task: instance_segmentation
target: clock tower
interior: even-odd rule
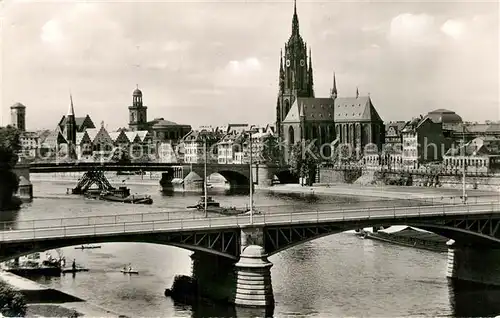
[[[313,75],[311,53],[310,49],[308,55],[307,45],[303,40],[299,32],[299,24],[296,6],[294,2],[294,12],[292,22],[292,32],[290,37],[285,44],[285,52],[281,51],[280,56],[279,85],[279,89],[277,101],[277,107],[276,128],[279,137],[283,138],[284,136],[282,124],[295,100],[299,97],[314,97],[313,82]]]

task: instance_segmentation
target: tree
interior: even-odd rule
[[[19,178],[11,169],[16,165],[18,158],[17,153],[21,150],[20,139],[20,133],[16,128],[9,126],[6,127],[0,127],[0,180],[2,180],[0,183],[0,210],[3,210],[18,207],[19,204],[15,204],[13,198],[14,194],[17,192],[19,184]]]
[[[262,142],[263,144],[263,148],[261,154],[261,158],[260,158],[263,163],[270,164],[279,164],[281,160],[281,152],[279,146],[278,141],[276,137],[270,134],[269,134],[264,137]]]
[[[27,308],[26,301],[22,293],[15,290],[4,282],[5,281],[0,281],[0,311],[2,315],[9,317],[24,317],[26,313]]]
[[[306,181],[306,185],[311,186],[314,182],[318,166],[321,161],[318,148],[316,144],[315,140],[311,141],[299,141],[293,145],[291,150],[289,163],[291,172],[296,175],[303,180],[305,177]]]
[[[16,128],[11,126],[5,127],[0,127],[0,164],[2,168],[6,167],[10,169],[14,167],[17,162],[18,158],[17,153],[21,150],[20,137],[20,132]]]

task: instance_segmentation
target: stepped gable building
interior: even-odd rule
[[[330,143],[337,139],[341,142],[349,144],[355,148],[362,148],[368,144],[373,143],[377,145],[379,149],[384,141],[385,127],[369,96],[359,96],[358,90],[355,97],[338,97],[335,75],[333,77],[333,85],[329,97],[323,98],[315,98],[312,61],[311,53],[299,32],[299,22],[295,3],[292,21],[292,33],[288,41],[285,45],[285,52],[280,54],[279,87],[276,110],[276,134],[289,145],[301,140],[318,139],[320,144]]]

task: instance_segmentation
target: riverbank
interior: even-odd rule
[[[28,305],[26,317],[76,317],[80,316],[95,317],[115,317],[124,318],[124,316],[100,307],[61,290],[49,288],[23,277],[15,275],[11,273],[0,271],[0,280],[2,280],[16,290],[20,291],[25,297]]]
[[[280,184],[269,187],[255,187],[261,191],[266,191],[278,193],[297,193],[314,195],[335,195],[350,196],[373,197],[392,199],[407,199],[411,200],[426,199],[432,200],[436,203],[459,203],[462,195],[462,191],[457,189],[453,189],[414,187],[392,186],[382,186],[347,184],[316,184],[313,186],[302,186],[298,184]],[[480,202],[487,202],[499,200],[500,196],[499,192],[481,190],[467,190],[468,201],[473,203]]]

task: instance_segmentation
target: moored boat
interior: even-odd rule
[[[134,204],[152,204],[153,202],[152,198],[148,195],[136,195],[138,194],[130,195],[125,197],[121,196],[111,193],[106,192],[102,192],[99,197],[100,200],[103,200],[112,202],[116,202]]]
[[[78,246],[74,248],[77,249],[83,249],[81,250],[88,249],[94,249],[101,248],[101,246],[99,245],[81,245],[83,246]]]
[[[86,268],[64,268],[63,270],[62,268],[62,273],[72,273],[83,272],[87,272],[90,270]]]
[[[205,202],[204,203],[205,197],[201,197],[197,204],[192,206],[188,206],[187,208],[195,208],[204,210]],[[207,207],[220,207],[220,203],[216,201],[210,196],[208,197],[207,198]]]
[[[122,269],[121,272],[124,274],[139,274],[139,272],[135,270],[131,269],[127,269],[127,270]]]

